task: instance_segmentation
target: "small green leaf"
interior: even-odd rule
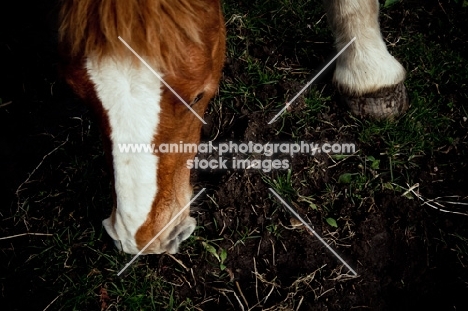
[[[371,162],[371,169],[378,169],[380,164],[380,160],[376,159],[372,156],[368,156],[366,160]]]
[[[220,262],[222,263],[226,260],[227,256],[227,251],[224,249],[222,249],[220,253]]]
[[[316,210],[318,209],[316,205],[312,200],[312,198],[308,197],[300,196],[298,200],[300,202],[306,202],[308,203],[310,208],[314,209],[312,210]]]
[[[405,197],[408,199],[412,199],[410,200],[414,199],[414,196],[409,192],[408,192],[404,194],[404,198]]]
[[[207,251],[217,258],[217,260],[221,262],[219,255],[217,253],[216,249],[211,245],[205,242],[202,242],[202,244]]]
[[[222,271],[226,269],[226,265],[222,264],[220,264],[220,270],[222,270]]]
[[[387,8],[391,6],[400,1],[401,0],[386,0],[384,4],[384,8]]]
[[[372,160],[371,168],[375,170],[378,169],[379,169],[380,161],[381,160],[374,160],[373,162]]]
[[[348,157],[348,155],[338,154],[334,154],[336,155],[332,155],[332,158],[336,160],[340,160],[344,159]]]
[[[336,220],[332,218],[326,218],[327,223],[331,226],[335,228],[339,227],[338,226]]]
[[[350,184],[348,183],[350,183],[352,178],[352,174],[350,173],[346,173],[342,174],[339,178],[338,183]]]
[[[385,189],[394,190],[394,186],[389,182],[385,183],[384,182],[382,186],[384,190]]]

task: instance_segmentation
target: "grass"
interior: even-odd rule
[[[294,197],[296,196],[296,191],[292,183],[292,171],[288,169],[287,173],[283,174],[279,173],[277,177],[273,179],[268,176],[264,176],[263,179],[269,186],[284,198],[288,200],[290,200]]]
[[[320,248],[304,250],[302,259],[313,267],[306,272],[292,270],[290,279],[278,278],[281,268],[272,264],[281,261],[281,249],[293,249],[298,236],[289,223],[290,215],[277,205],[270,206],[268,195],[249,208],[245,216],[234,204],[216,205],[222,198],[211,192],[213,199],[202,202],[195,212],[199,226],[193,236],[184,243],[179,255],[141,256],[120,278],[115,275],[132,257],[115,251],[100,222],[110,213],[111,193],[97,127],[86,112],[80,122],[63,116],[57,125],[60,129],[51,139],[51,148],[37,155],[39,160],[61,143],[67,142],[46,158],[10,206],[3,209],[2,237],[32,231],[53,236],[27,236],[1,241],[0,281],[2,297],[9,297],[4,308],[23,310],[34,304],[39,309],[62,310],[204,310],[208,304],[221,301],[233,309],[245,304],[242,295],[250,302],[259,300],[270,310],[305,309],[327,297],[326,289],[340,290],[344,283],[330,283],[330,279],[340,275],[331,268],[335,263],[314,261],[314,255],[321,252]],[[326,78],[317,82],[294,105],[292,111],[282,115],[273,131],[279,139],[321,141],[337,140],[355,142],[360,146],[357,154],[346,157],[297,157],[289,170],[262,174],[260,182],[273,189],[313,222],[329,241],[348,246],[355,233],[357,219],[367,217],[375,208],[377,199],[390,195],[398,198],[411,186],[420,183],[419,191],[431,198],[438,193],[434,169],[445,170],[457,165],[462,167],[466,151],[467,110],[463,105],[468,98],[466,59],[463,46],[454,44],[464,36],[450,18],[440,14],[430,23],[453,26],[447,35],[455,39],[438,41],[439,28],[430,28],[423,34],[417,18],[428,21],[430,16],[421,8],[407,13],[401,2],[387,1],[382,11],[382,25],[395,24],[402,14],[415,23],[396,30],[384,28],[385,39],[396,43],[388,48],[404,65],[408,72],[407,83],[412,106],[406,115],[394,122],[357,120],[335,103],[336,94]],[[256,113],[266,116],[278,110],[327,61],[333,50],[332,39],[323,15],[320,1],[278,1],[224,1],[228,35],[227,63],[219,94],[208,113],[221,123],[219,136],[229,137],[229,125]],[[467,232],[456,233],[442,230],[437,237],[441,244],[426,243],[428,249],[445,244],[444,252],[456,257],[461,266],[467,265]],[[232,262],[243,255],[248,246],[263,255],[256,257],[255,273],[251,267],[233,267]],[[445,185],[454,179],[440,182],[445,195],[462,195],[459,187]],[[245,287],[253,274],[256,284],[241,293],[236,286],[236,281]],[[439,218],[437,213],[431,228],[458,220]],[[415,235],[416,229],[408,225],[408,232]],[[261,225],[255,222],[263,216],[265,220]],[[346,253],[351,248],[344,246],[340,249]],[[349,215],[358,215],[353,221]]]

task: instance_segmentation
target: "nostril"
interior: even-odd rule
[[[179,241],[179,242],[183,240],[184,236],[183,237],[183,232],[182,232],[178,234],[177,237],[177,241]]]
[[[179,225],[174,228],[172,232],[169,236],[168,241],[165,248],[167,252],[173,254],[177,252],[180,243],[185,240],[191,235],[195,228],[196,224],[195,220],[191,217],[186,219],[186,221]]]
[[[193,230],[190,230],[190,228],[184,228],[186,229],[182,230],[174,236],[173,237],[173,238],[168,241],[165,247],[166,251],[171,254],[174,254],[178,252],[179,245],[190,236]]]
[[[177,236],[177,240],[180,242],[186,240],[191,234],[193,230],[190,229],[192,228],[186,228],[180,232]]]
[[[168,243],[165,248],[167,253],[172,254],[173,254],[177,253],[179,244],[179,241],[177,237],[176,238],[168,242]]]

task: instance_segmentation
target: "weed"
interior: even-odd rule
[[[219,267],[221,271],[225,270],[226,267],[224,263],[227,257],[227,250],[222,248],[218,248],[218,249],[213,245],[207,242],[202,242],[202,244],[207,252],[211,254],[217,259],[219,263]]]

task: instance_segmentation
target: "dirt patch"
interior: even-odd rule
[[[229,288],[239,296],[243,294],[248,302],[260,301],[268,295],[268,300],[259,304],[256,309],[274,308],[292,308],[302,301],[304,310],[333,310],[353,308],[379,310],[430,308],[436,306],[441,309],[465,305],[461,298],[467,291],[465,280],[467,276],[462,264],[466,259],[460,258],[443,243],[441,233],[445,231],[449,235],[466,233],[466,218],[453,215],[443,215],[427,206],[423,206],[416,197],[410,198],[391,191],[384,191],[368,198],[361,206],[357,206],[346,197],[338,195],[333,212],[340,225],[335,231],[324,220],[325,213],[311,210],[306,204],[290,202],[315,228],[335,248],[355,267],[359,274],[356,279],[344,274],[348,272],[305,228],[295,229],[291,224],[291,216],[268,191],[265,175],[256,171],[233,171],[221,176],[219,186],[212,191],[216,209],[203,211],[198,221],[205,229],[206,239],[222,239],[218,247],[228,249],[227,269],[229,273]],[[323,185],[339,178],[342,169],[338,170],[329,169],[322,173],[303,174],[299,188],[302,195],[323,192]],[[252,139],[271,138],[263,120],[258,115],[250,120],[245,132],[246,141]],[[219,274],[209,274],[202,279],[203,286],[199,290],[209,296],[218,295]],[[207,308],[218,306],[229,309],[238,307],[234,293],[228,298],[205,304]],[[301,173],[313,161],[299,157],[293,161],[292,171]],[[197,176],[199,184],[211,184],[211,174]],[[324,168],[333,164],[324,157],[315,160]],[[340,123],[336,116],[322,115],[324,119]],[[424,185],[425,194],[434,186],[429,183]],[[338,186],[334,192],[341,193],[347,188]],[[213,221],[217,223],[217,228],[205,225]],[[205,267],[200,270],[213,272],[213,267]],[[273,226],[280,232],[275,235]]]

